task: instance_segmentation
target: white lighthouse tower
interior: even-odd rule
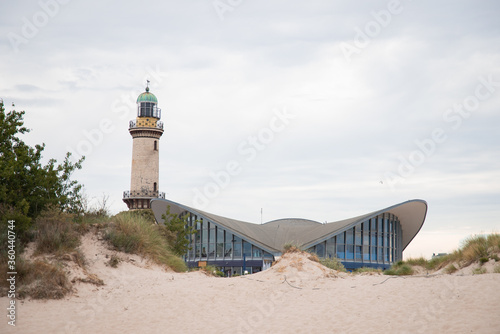
[[[165,198],[164,193],[159,192],[159,140],[163,133],[163,122],[160,121],[161,115],[161,109],[157,107],[158,102],[156,96],[149,92],[149,82],[144,92],[137,97],[137,119],[129,121],[129,131],[133,139],[131,179],[130,191],[124,191],[123,196],[123,200],[127,205],[129,209],[150,209],[150,200],[154,198]]]

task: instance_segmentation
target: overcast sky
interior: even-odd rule
[[[166,128],[160,143],[160,188],[169,199],[227,217],[258,223],[268,221],[280,218],[295,217],[332,222],[375,211],[411,199],[423,199],[430,205],[424,226],[403,255],[431,257],[432,253],[451,251],[469,234],[499,232],[500,200],[500,7],[499,1],[372,1],[368,2],[328,1],[199,0],[183,1],[30,0],[1,2],[0,8],[0,95],[8,109],[26,110],[25,125],[33,130],[23,138],[30,145],[45,143],[44,159],[63,159],[66,152],[87,156],[82,170],[75,174],[92,200],[107,195],[113,214],[126,209],[121,192],[130,189],[132,140],[127,123],[136,116],[135,100],[150,79],[152,92],[157,96]]]

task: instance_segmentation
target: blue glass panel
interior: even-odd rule
[[[315,251],[318,256],[318,257],[323,258],[325,257],[325,248],[324,243],[320,243],[316,245],[315,250]]]
[[[360,245],[362,244],[361,229],[359,226],[355,228],[355,243],[356,245]]]
[[[234,258],[241,258],[242,256],[242,247],[241,242],[234,242],[233,247],[233,254]]]
[[[224,254],[225,258],[227,258],[231,259],[232,257],[232,243],[226,243],[225,245]]]
[[[326,244],[326,257],[329,258],[335,257],[335,241],[334,237],[327,239]]]
[[[248,258],[252,256],[252,245],[249,243],[245,241],[243,241],[243,254]]]
[[[336,252],[337,258],[342,259],[346,258],[345,257],[345,246],[343,245],[337,245],[337,254]]]
[[[222,258],[223,256],[223,249],[224,243],[217,243],[216,246],[216,257],[218,258]]]
[[[211,260],[212,259],[215,257],[215,244],[213,243],[209,243],[208,252],[208,256]]]
[[[353,233],[353,229],[348,229],[350,230],[346,231],[346,244],[350,244],[352,245],[354,240]]]
[[[355,246],[355,252],[356,252],[355,256],[356,260],[361,260],[362,258],[362,246]]]
[[[222,228],[218,227],[217,228],[217,238],[216,242],[219,243],[224,243],[224,230]]]
[[[370,260],[370,250],[369,246],[363,246],[363,260],[366,261]]]
[[[255,246],[254,245],[252,249],[253,251],[253,256],[254,258],[258,258],[262,257],[262,253],[261,249]]]
[[[352,245],[347,245],[346,248],[346,259],[352,259],[350,260],[354,259],[354,246]]]
[[[376,246],[377,244],[376,232],[372,232],[371,237],[371,244],[372,246]]]
[[[383,249],[382,247],[378,247],[378,257],[379,261],[383,261]]]
[[[336,236],[337,240],[338,245],[339,244],[343,244],[345,243],[344,240],[345,242],[344,232],[341,233]]]
[[[371,247],[371,261],[377,261],[377,247]]]
[[[215,241],[215,229],[213,228],[211,228],[207,231],[209,231],[209,243],[214,243]]]

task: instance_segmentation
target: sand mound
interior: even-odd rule
[[[334,279],[340,277],[344,277],[348,274],[338,272],[328,268],[317,262],[310,259],[311,254],[304,252],[289,252],[291,253],[286,253],[274,263],[272,267],[262,272],[251,275],[251,277],[259,280],[270,281],[276,281],[287,282],[292,285],[299,287],[303,287],[309,285],[309,283],[326,279]]]

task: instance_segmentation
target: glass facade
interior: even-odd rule
[[[224,272],[226,276],[231,276],[236,274],[240,275],[246,271],[250,274],[261,271],[268,264],[274,260],[273,255],[253,244],[249,241],[241,238],[211,221],[198,217],[194,214],[189,212],[184,212],[182,215],[187,217],[188,226],[194,227],[195,233],[188,237],[190,250],[183,257],[189,267],[198,267],[204,265],[212,265],[217,267],[217,269]]]
[[[307,250],[316,253],[320,258],[329,257],[335,257],[339,258],[347,269],[353,269],[364,266],[377,267],[388,267],[393,263],[402,259],[402,231],[400,223],[396,215],[385,213],[362,222],[347,230],[316,244]]]

